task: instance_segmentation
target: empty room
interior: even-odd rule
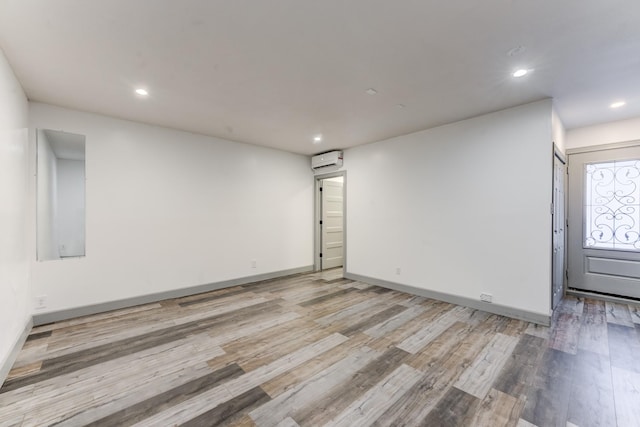
[[[640,426],[640,2],[630,0],[349,1],[275,0],[268,1],[170,0],[0,0],[0,426],[499,426],[532,427]]]

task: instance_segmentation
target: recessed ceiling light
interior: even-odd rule
[[[619,108],[627,104],[626,103],[625,101],[618,101],[613,103],[610,106],[610,108],[617,109],[615,108]]]
[[[142,88],[139,88],[135,90],[135,93],[142,96],[148,96],[149,94],[147,90]]]
[[[321,135],[317,135],[315,136],[314,136],[313,140],[314,144],[317,144],[321,142],[322,141],[322,137]]]
[[[378,93],[375,89],[371,88],[370,88],[365,91],[368,95],[376,95]]]
[[[525,76],[529,71],[526,69],[519,69],[514,72],[513,72],[512,76],[517,78]]]

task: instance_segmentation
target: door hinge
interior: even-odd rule
[[[568,229],[568,220],[566,220],[566,226]]]
[[[319,222],[320,225],[323,225],[323,221],[321,219]]]
[[[323,256],[322,252],[321,254],[320,252],[319,257],[322,258]]]
[[[319,190],[321,193],[323,191],[323,187],[320,187]]]
[[[569,275],[568,277],[568,270],[565,270],[565,276],[568,282]]]
[[[551,215],[554,215],[555,211],[554,213],[554,205],[552,202],[550,205],[550,211]]]

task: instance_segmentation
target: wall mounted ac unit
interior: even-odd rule
[[[333,151],[318,155],[312,157],[311,162],[312,169],[316,170],[333,166],[341,167],[343,164],[343,151]]]

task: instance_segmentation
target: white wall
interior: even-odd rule
[[[568,149],[613,143],[640,140],[640,117],[636,118],[612,122],[591,126],[573,129],[567,131],[567,139],[566,148]]]
[[[550,313],[552,157],[551,100],[546,100],[381,142],[349,149],[345,154],[345,168],[348,172],[347,189],[347,270],[351,273],[478,300],[481,292],[492,293],[494,303],[546,316]]]
[[[561,152],[565,154],[566,148],[566,131],[564,126],[554,107],[552,110],[552,140]]]
[[[37,250],[37,256],[39,260],[54,260],[59,258],[57,216],[58,207],[57,182],[57,159],[48,139],[46,135],[42,130],[38,130],[37,134],[37,194],[36,207],[37,211],[36,215],[37,231],[36,229],[37,240],[36,244]]]
[[[10,356],[12,350],[29,321],[31,312],[28,262],[30,249],[27,245],[28,185],[28,139],[27,135],[28,113],[28,103],[23,91],[4,55],[0,49],[0,371],[11,363]],[[1,372],[0,381],[4,379],[5,370]]]
[[[43,312],[60,310],[265,273],[313,265],[313,177],[307,157],[264,148],[35,103],[30,103],[30,127],[54,129],[86,135],[86,257],[34,263],[32,269],[34,295],[48,295],[48,306]],[[251,268],[251,260],[257,260],[257,268]]]
[[[57,221],[59,256],[80,256],[85,254],[85,175],[84,160],[71,160],[57,158],[57,204],[58,210]]]

